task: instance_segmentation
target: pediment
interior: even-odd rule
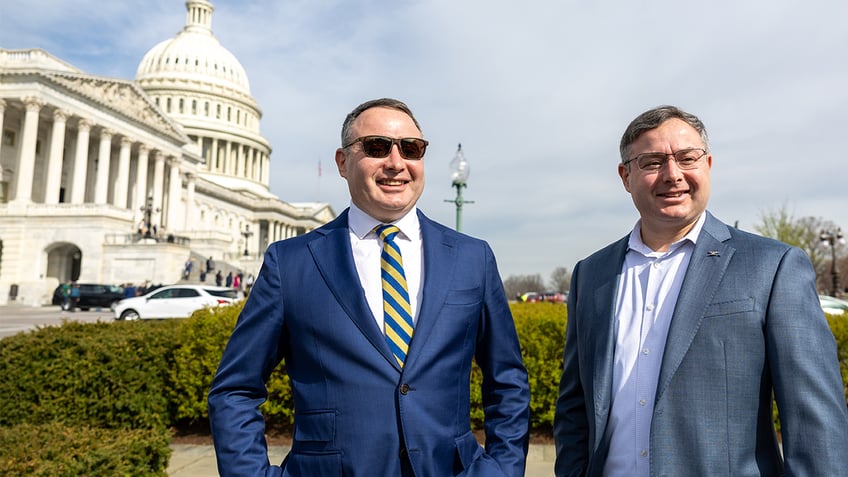
[[[179,126],[166,116],[159,109],[143,91],[134,83],[129,81],[81,74],[52,73],[44,73],[49,79],[57,84],[123,116],[132,121],[141,123],[182,142],[189,142],[188,138]]]

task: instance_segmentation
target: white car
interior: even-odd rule
[[[824,313],[834,315],[848,314],[848,301],[829,296],[819,295],[819,299]]]
[[[122,299],[114,308],[114,315],[116,320],[127,320],[173,318],[187,318],[195,311],[204,307],[230,304],[239,298],[239,292],[233,288],[213,286],[191,285],[173,285],[158,288],[147,294],[142,296]]]

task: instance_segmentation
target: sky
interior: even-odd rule
[[[490,242],[503,277],[540,274],[546,282],[556,267],[573,268],[577,261],[629,232],[639,217],[617,174],[619,140],[628,123],[641,112],[661,104],[673,104],[699,116],[707,127],[713,159],[710,211],[725,222],[752,232],[765,216],[784,208],[795,218],[816,216],[848,229],[848,31],[848,2],[841,0],[596,1],[409,0],[400,2],[368,0],[213,0],[212,30],[221,43],[238,58],[248,74],[251,92],[263,111],[261,133],[272,143],[270,190],[286,202],[328,202],[338,214],[350,204],[347,186],[333,163],[343,117],[360,102],[379,97],[396,97],[411,106],[430,144],[425,161],[427,185],[418,205],[427,216],[452,227],[456,217],[449,167],[459,143],[472,170],[463,197],[475,203],[463,206],[462,231]],[[186,25],[184,0],[27,0],[0,0],[0,49],[41,48],[90,74],[132,79],[144,54],[159,42],[173,37]]]

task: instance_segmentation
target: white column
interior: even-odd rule
[[[163,201],[164,177],[164,164],[165,158],[163,154],[157,151],[154,157],[154,172],[152,188],[153,204],[154,211],[155,209],[161,210]],[[153,219],[153,224],[162,225]]]
[[[113,191],[113,204],[120,208],[126,208],[128,203],[128,193],[130,165],[130,154],[133,141],[126,137],[121,137],[121,145],[119,155],[117,175]]]
[[[270,178],[269,174],[270,170],[270,159],[269,155],[263,152],[262,156],[263,158],[263,166],[262,171],[263,169],[262,184],[269,185]]]
[[[5,111],[6,103],[1,97],[0,100],[0,152],[2,152],[2,135],[4,130],[3,126],[4,120],[4,115]]]
[[[196,227],[194,216],[194,204],[196,177],[194,174],[186,174],[187,184],[187,188],[185,209],[184,230],[194,230]]]
[[[180,223],[180,218],[178,214],[181,209],[180,207],[182,186],[179,165],[179,158],[172,157],[167,161],[170,169],[169,180],[169,186],[167,212],[167,226],[170,233],[174,233]]]
[[[63,166],[63,153],[67,118],[71,113],[58,109],[53,112],[53,119],[54,119],[51,137],[51,145],[48,158],[44,202],[47,204],[58,204],[61,185],[61,178]]]
[[[109,175],[111,156],[111,141],[114,131],[105,128],[101,130],[97,167],[94,204],[107,204],[108,196],[108,189]]]
[[[39,113],[41,109],[46,103],[38,98],[32,97],[22,98],[25,104],[26,110],[22,135],[20,154],[16,169],[15,190],[13,201],[22,201],[27,202],[31,201],[33,177],[34,173],[36,146],[39,117]]]
[[[218,159],[218,142],[217,138],[212,138],[211,143],[211,152],[210,156],[211,168],[210,170],[214,172],[220,172],[219,164]]]
[[[140,144],[138,150],[138,154],[136,178],[136,195],[130,207],[134,210],[138,210],[146,205],[147,193],[147,182],[149,155],[149,147],[144,144]]]
[[[71,203],[76,204],[82,204],[85,200],[86,185],[87,181],[88,153],[90,134],[90,130],[93,124],[92,122],[86,119],[80,119],[78,123],[78,130],[76,148],[74,159],[74,168],[71,183]]]

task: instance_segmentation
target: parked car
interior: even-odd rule
[[[848,314],[848,301],[829,296],[819,295],[819,300],[823,310],[826,314],[839,315]]]
[[[222,305],[231,303],[239,298],[238,291],[232,288],[226,287],[194,285],[172,285],[159,288],[142,296],[122,299],[114,308],[114,315],[116,320],[159,319],[164,318],[187,318],[195,311],[204,307]]]
[[[62,285],[60,284],[54,291],[52,299],[52,304],[61,306],[65,309],[76,307],[86,311],[92,308],[105,308],[114,309],[114,307],[124,296],[123,290],[120,286],[103,284],[82,283],[77,285],[79,289],[79,297],[77,301],[67,308],[64,307],[64,300],[62,294]]]

